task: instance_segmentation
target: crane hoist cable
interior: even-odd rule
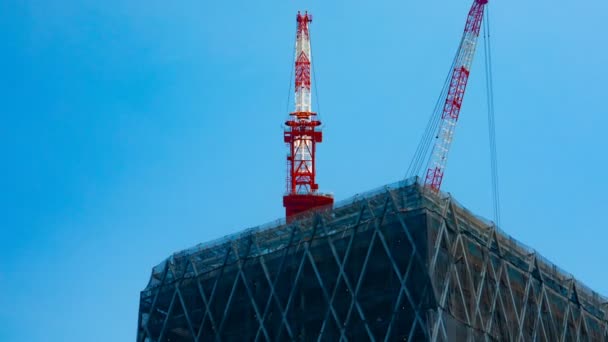
[[[493,209],[494,221],[496,225],[500,226],[501,213],[500,208],[499,183],[498,166],[496,134],[493,85],[492,63],[491,42],[489,8],[486,10],[483,31],[485,65],[486,81],[487,111],[488,109],[488,126],[490,157],[491,180]]]
[[[420,174],[423,166],[428,162],[430,149],[433,138],[436,134],[439,123],[441,119],[442,105],[446,95],[451,75],[451,71],[453,68],[456,60],[455,58],[445,79],[442,89],[429,118],[427,125],[413,157],[406,172],[406,179]]]
[[[293,65],[295,62],[295,57],[293,57],[292,61],[289,66],[290,68],[289,76],[290,75],[288,86],[287,98],[286,103],[286,107],[285,112],[289,112],[290,100],[291,100],[292,86],[291,88],[293,81],[293,70],[292,72]]]

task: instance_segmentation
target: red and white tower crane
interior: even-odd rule
[[[484,14],[484,9],[489,0],[475,0],[468,14],[463,36],[454,63],[454,67],[451,72],[450,81],[441,116],[441,120],[438,132],[436,136],[425,179],[425,185],[435,191],[439,191],[443,178],[449,151],[453,138],[456,125],[459,115],[467,84]]]
[[[322,142],[321,122],[318,118],[316,113],[312,111],[311,90],[311,53],[309,25],[312,21],[312,16],[306,12],[302,14],[298,11],[297,18],[297,29],[295,49],[295,111],[289,114],[289,119],[285,122],[284,141],[288,147],[287,163],[288,169],[286,194],[283,198],[283,204],[286,209],[286,216],[289,222],[295,214],[317,207],[333,205],[333,196],[318,193],[318,185],[315,180],[316,176],[316,167],[315,162],[316,144]]]

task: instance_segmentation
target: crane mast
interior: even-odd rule
[[[436,136],[425,179],[425,185],[435,191],[439,191],[443,178],[449,151],[453,138],[455,129],[461,108],[479,35],[484,14],[484,9],[489,0],[475,0],[468,14],[467,20],[461,42],[454,63],[454,67],[451,71],[450,81],[441,116],[441,120],[438,132]]]
[[[318,193],[318,185],[316,181],[316,167],[315,163],[316,151],[316,144],[322,142],[321,122],[318,118],[316,113],[312,111],[311,88],[311,53],[309,25],[312,21],[312,16],[306,12],[302,15],[299,11],[296,17],[297,27],[295,50],[295,111],[289,114],[289,119],[285,122],[284,141],[288,147],[287,162],[287,185],[286,194],[283,198],[283,204],[286,209],[286,216],[289,222],[295,214],[314,208],[333,204],[333,197]]]

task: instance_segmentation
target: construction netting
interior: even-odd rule
[[[139,341],[274,340],[457,340],[470,338],[474,340],[608,340],[606,299],[588,288],[529,248],[510,237],[490,222],[474,215],[447,194],[428,191],[415,177],[367,192],[337,203],[332,210],[322,210],[304,214],[288,225],[282,219],[176,253],[154,268],[149,284],[141,294],[138,334]]]

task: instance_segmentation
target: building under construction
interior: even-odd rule
[[[449,194],[437,193],[412,179],[375,190],[337,204],[335,208],[304,213],[290,224],[282,222],[254,228],[177,253],[154,268],[149,284],[141,294],[138,333],[138,341],[339,341],[394,341],[608,341],[608,300],[587,288],[571,276],[460,205]]]
[[[295,55],[295,109],[285,122],[284,142],[288,147],[286,192],[283,200],[287,219],[251,229],[177,253],[154,268],[148,286],[141,292],[137,339],[142,342],[165,341],[510,341],[608,341],[608,300],[587,288],[569,275],[499,230],[494,224],[474,215],[440,190],[449,151],[465,91],[487,0],[474,0],[457,54],[436,111],[423,141],[435,140],[424,179],[414,178],[375,190],[334,205],[334,197],[318,193],[315,164],[316,144],[322,142],[321,123],[311,104],[311,82],[310,15],[298,13]],[[423,143],[414,158],[419,168],[427,153]],[[497,181],[492,180],[496,197]],[[495,197],[495,214],[499,203]]]

